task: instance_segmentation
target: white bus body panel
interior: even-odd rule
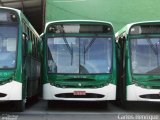
[[[127,97],[126,95],[127,101],[147,101],[160,102],[160,99],[153,99],[145,98],[141,98],[140,95],[151,94],[160,94],[160,89],[151,89],[143,88],[139,86],[137,86],[134,84],[135,85],[131,85],[127,86],[127,95],[126,93]]]
[[[22,100],[22,83],[14,81],[7,83],[3,85],[0,85],[0,93],[6,94],[6,96],[4,97],[0,97],[0,101],[7,101],[18,100]]]
[[[66,100],[81,101],[100,101],[111,100],[115,100],[116,98],[116,85],[110,84],[104,87],[100,88],[89,88],[91,89],[87,88],[88,89],[80,88],[60,88],[53,86],[50,85],[50,83],[46,83],[48,84],[44,84],[43,87],[43,99],[46,100]],[[104,97],[102,98],[62,98],[54,96],[57,94],[66,93],[73,93],[75,91],[86,91],[86,93],[92,93],[104,95]]]

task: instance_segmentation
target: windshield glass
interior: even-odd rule
[[[0,57],[1,55],[0,60],[0,69],[10,68],[14,68],[16,63],[15,60],[16,62],[16,50],[17,46],[16,48],[17,44],[17,27],[11,26],[0,26]]]
[[[132,65],[132,69],[133,73],[138,74],[160,74],[160,38],[144,38],[142,39],[131,39],[131,53]]]
[[[77,73],[81,74],[96,73],[110,73],[111,71],[112,50],[112,40],[111,38],[101,37],[56,37],[54,38],[48,38],[48,71],[51,73]]]

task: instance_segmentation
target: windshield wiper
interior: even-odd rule
[[[96,39],[96,37],[94,37],[89,44],[84,50],[84,54],[86,54],[86,53],[95,41]]]
[[[73,63],[73,46],[71,42],[71,48],[70,45],[69,45],[67,40],[66,37],[63,37],[63,39],[65,43],[65,45],[66,45],[69,52],[71,56],[71,66]]]
[[[158,52],[158,50],[159,49],[155,48],[155,46],[151,41],[149,38],[147,39],[146,39],[153,51],[157,56]]]
[[[160,66],[159,61],[159,57],[158,53],[159,55],[157,43],[155,44],[154,45],[148,37],[147,41],[149,44],[151,48],[155,54],[157,58],[157,65]]]
[[[84,49],[83,51],[85,52],[83,53],[84,55],[84,65],[85,63],[85,54],[87,53],[89,49],[95,41],[96,39],[96,35],[91,41],[85,49],[85,47],[85,45],[83,49]]]

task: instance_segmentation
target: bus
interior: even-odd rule
[[[115,100],[116,98],[116,46],[115,48],[116,43],[113,28],[111,23],[102,21],[92,20],[62,20],[60,21],[53,21],[46,24],[44,32],[41,36],[43,41],[43,51],[42,53],[43,57],[42,64],[43,62],[42,69],[43,99],[48,101],[48,108],[55,101],[99,101],[99,103],[105,103],[109,100]]]
[[[4,7],[0,7],[0,61],[0,102],[8,102],[14,104],[17,111],[23,111],[25,108],[25,104],[28,99],[33,97],[37,95],[39,93],[40,75],[40,55],[41,53],[39,51],[41,43],[42,42],[39,35],[38,34],[26,18],[21,11],[16,9]]]
[[[140,22],[128,24],[119,31],[116,34],[117,48],[119,52],[118,59],[120,73],[120,76],[118,82],[119,93],[116,94],[120,96],[118,97],[122,102],[126,103],[130,101],[142,101],[159,102],[160,100],[160,21],[143,21],[145,22]]]

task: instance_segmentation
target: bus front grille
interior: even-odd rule
[[[103,98],[104,96],[104,95],[92,93],[86,93],[86,95],[75,95],[72,93],[60,93],[62,94],[57,94],[54,96],[61,98]]]
[[[160,99],[160,94],[147,94],[143,95],[140,95],[139,97],[147,99]]]

